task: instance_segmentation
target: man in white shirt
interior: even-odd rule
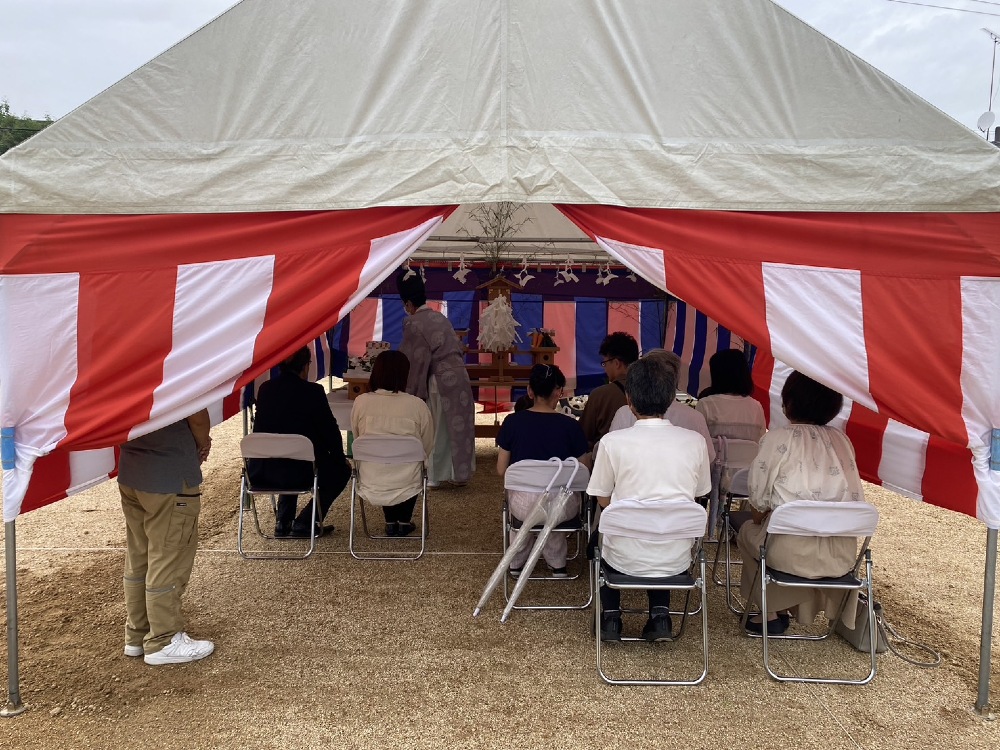
[[[695,497],[707,494],[711,488],[710,462],[705,440],[694,432],[674,425],[662,417],[676,395],[676,370],[659,357],[646,357],[630,365],[625,380],[626,395],[637,420],[633,427],[609,433],[601,440],[587,492],[596,497],[602,508],[624,499],[648,500],[667,499],[694,501]],[[640,577],[663,577],[676,575],[688,569],[691,561],[691,544],[686,541],[652,541],[617,535],[605,534],[601,544],[601,557],[606,570]],[[669,592],[649,590],[649,617],[642,631],[642,637],[652,642],[672,639],[672,625],[669,615]],[[621,640],[620,591],[603,587],[601,591],[602,611],[601,636],[602,640]],[[657,513],[658,507],[652,503],[644,512]]]
[[[710,463],[714,461],[716,456],[715,444],[709,430],[705,417],[695,409],[679,402],[675,398],[670,404],[663,417],[674,425],[697,432],[702,435],[706,442]],[[638,420],[627,403],[616,412],[608,432],[632,427]],[[662,349],[653,349],[644,356],[654,356],[660,358],[674,369],[675,375],[679,373],[681,362],[679,356],[673,352]]]

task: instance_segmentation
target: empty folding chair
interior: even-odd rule
[[[762,629],[763,659],[765,670],[774,680],[859,685],[869,683],[875,677],[877,638],[870,638],[870,669],[866,676],[859,679],[782,675],[774,671],[769,662],[769,644],[771,640],[825,640],[833,633],[852,592],[864,592],[870,633],[876,633],[870,542],[878,524],[879,516],[877,509],[868,503],[860,501],[831,502],[798,500],[783,504],[771,512],[765,541],[760,550],[759,568],[754,579],[754,590],[759,583],[762,620],[766,620],[768,609],[767,595],[769,586],[829,590],[845,594],[843,600],[834,613],[827,612],[830,628],[821,635],[796,634],[768,635],[766,624]],[[768,548],[779,535],[803,537],[863,537],[864,541],[852,569],[840,576],[814,579],[801,577],[772,569],[767,562]],[[865,567],[865,577],[860,579],[857,573],[863,560]],[[742,615],[744,628],[750,611]]]
[[[686,686],[700,684],[707,676],[709,663],[706,570],[706,561],[702,544],[707,522],[707,511],[692,500],[645,500],[614,503],[603,509],[600,524],[601,532],[651,541],[687,540],[693,545],[692,564],[686,572],[673,576],[657,578],[637,577],[609,571],[602,563],[600,545],[595,550],[594,568],[595,633],[598,674],[604,682],[617,685],[671,685]],[[604,648],[601,637],[601,611],[599,592],[602,584],[614,589],[682,591],[686,593],[684,608],[670,610],[670,614],[682,617],[679,629],[671,636],[674,641],[683,635],[688,617],[700,612],[702,629],[702,670],[697,676],[686,679],[611,677],[604,667]],[[644,522],[643,511],[639,506],[656,503],[657,522],[655,527]],[[700,590],[700,605],[695,611],[689,613],[688,606],[691,592]],[[644,638],[622,636],[621,641],[646,643]],[[634,614],[647,611],[622,608],[622,614]]]
[[[352,445],[354,467],[352,472],[349,541],[349,551],[356,560],[417,560],[425,553],[429,521],[427,501],[427,476],[425,462],[426,456],[421,439],[411,436],[387,435],[365,435],[354,439]],[[419,537],[396,537],[385,534],[373,534],[369,528],[364,497],[367,478],[388,466],[397,466],[413,464],[415,480],[413,485],[400,489],[418,496],[419,516]],[[407,549],[395,550],[362,551],[356,547],[356,516],[360,516],[362,529],[369,539],[406,545]]]
[[[243,437],[240,443],[240,449],[243,462],[238,523],[238,551],[245,559],[303,559],[311,555],[315,549],[316,535],[316,523],[318,516],[318,479],[312,442],[304,436],[295,434],[252,433]],[[261,550],[249,552],[244,549],[245,515],[251,514],[258,534],[265,539],[276,539],[275,535],[265,533],[261,526],[256,504],[257,496],[267,496],[276,517],[278,498],[282,495],[293,495],[297,497],[309,493],[312,509],[308,550],[300,554],[276,550]],[[307,485],[281,487],[253,483],[247,464],[249,459],[282,460],[292,460],[306,462],[311,466],[311,482]]]
[[[506,554],[512,533],[522,529],[522,522],[511,514],[508,494],[516,491],[542,494],[547,489],[557,492],[562,489],[583,494],[589,484],[590,474],[585,466],[575,466],[572,460],[561,461],[555,457],[547,461],[530,459],[516,462],[508,467],[504,474],[504,500],[502,508],[502,547]],[[588,496],[583,496],[580,510],[569,519],[552,526],[551,534],[559,534],[575,538],[575,552],[566,559],[572,561],[582,557],[591,531],[593,514],[593,502]],[[588,582],[584,601],[559,604],[514,605],[514,609],[547,610],[586,609],[592,603],[592,582]],[[529,581],[552,581],[560,583],[578,580],[584,569],[589,578],[592,573],[591,565],[583,564],[580,572],[558,576],[535,574],[533,570],[524,569],[522,575],[529,575]],[[510,600],[509,582],[506,574],[503,578],[503,591],[506,602]],[[542,530],[543,524],[541,520],[531,526],[531,531],[536,534]],[[559,473],[553,476],[554,466]]]

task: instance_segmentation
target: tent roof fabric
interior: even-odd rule
[[[394,205],[437,205],[505,200],[724,210],[911,211],[997,211],[1000,157],[995,148],[769,0],[709,3],[680,0],[386,0],[360,3],[353,0],[244,1],[0,159],[0,213],[206,213],[342,209]]]

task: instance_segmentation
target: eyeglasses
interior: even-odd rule
[[[610,362],[611,362],[618,358],[609,358],[601,361],[601,366],[604,367]]]

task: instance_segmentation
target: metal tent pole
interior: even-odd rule
[[[989,698],[994,604],[995,596],[998,541],[998,529],[988,529],[984,581],[983,606],[981,639],[978,692],[975,711],[982,716],[990,716]]]
[[[8,668],[8,699],[5,707],[0,708],[0,717],[14,717],[24,712],[25,707],[21,700],[19,685],[18,630],[16,579],[16,550],[15,521],[5,522],[5,552],[6,586]]]

